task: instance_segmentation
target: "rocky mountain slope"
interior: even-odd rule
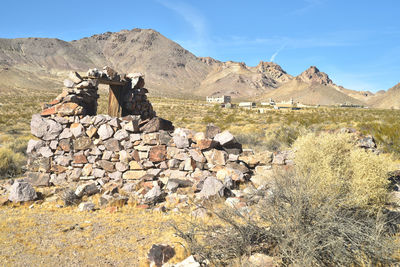
[[[132,29],[113,33],[108,32],[68,42],[57,39],[45,38],[34,38],[0,39],[0,91],[9,90],[13,88],[23,88],[37,90],[59,88],[68,71],[74,70],[83,72],[90,68],[108,65],[120,73],[141,72],[145,74],[148,87],[151,95],[164,96],[199,96],[227,94],[237,98],[263,100],[270,97],[280,100],[287,100],[291,98],[301,102],[324,104],[333,104],[346,102],[356,104],[371,104],[375,106],[380,106],[379,102],[389,94],[375,96],[369,92],[360,92],[346,89],[333,83],[326,73],[321,72],[315,67],[310,68],[295,78],[287,73],[278,65],[274,63],[261,61],[256,67],[247,66],[243,63],[233,62],[223,62],[210,58],[197,57],[176,43],[157,32],[150,29]]]
[[[334,84],[327,74],[318,70],[315,66],[311,66],[311,67],[296,77],[285,83],[275,90],[266,93],[263,97],[264,99],[271,98],[276,101],[289,101],[292,97],[295,102],[299,102],[303,104],[318,105],[332,105],[344,103],[358,104],[362,105],[366,103],[354,97],[350,96],[350,94],[356,95],[357,91],[348,90]]]

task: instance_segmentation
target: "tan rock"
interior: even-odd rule
[[[86,131],[86,133],[90,139],[91,138],[97,133],[97,128],[91,125]]]
[[[129,170],[131,171],[127,171],[123,174],[122,178],[128,180],[137,180],[146,175],[146,171],[142,170]]]
[[[207,151],[203,152],[203,153],[206,158],[208,163],[215,165],[225,165],[228,158],[228,154],[224,151],[215,149],[214,149]]]
[[[142,170],[144,169],[141,163],[137,161],[133,160],[134,161],[130,161],[129,164],[129,168],[132,170]]]

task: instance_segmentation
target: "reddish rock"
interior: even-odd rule
[[[58,106],[56,110],[59,115],[61,116],[65,116],[78,115],[82,114],[82,106],[81,108],[78,104],[71,102],[67,102],[69,103],[64,103]]]
[[[152,147],[149,152],[149,160],[153,162],[160,162],[166,160],[167,151],[166,150],[166,146],[164,145],[158,145],[153,147]]]
[[[61,102],[60,101],[60,100],[56,98],[57,99],[55,99],[48,103],[51,105],[55,105]]]
[[[60,165],[53,165],[51,168],[51,172],[58,173],[56,174],[64,173],[67,169],[68,168]]]
[[[78,155],[80,154],[76,155],[75,154],[73,162],[77,164],[84,164],[88,163],[87,159],[85,155],[82,154]]]
[[[69,139],[61,139],[59,142],[59,146],[61,149],[62,150],[66,152],[69,152],[71,150],[71,146],[70,141]]]
[[[210,139],[202,139],[204,140],[199,140],[197,144],[194,144],[191,146],[199,148],[201,150],[205,150],[210,149],[216,147],[217,144],[218,143]]]
[[[55,106],[48,108],[44,110],[39,114],[42,116],[48,116],[53,115],[57,113],[56,108],[56,106]]]

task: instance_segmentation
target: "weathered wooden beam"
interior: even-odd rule
[[[122,102],[123,90],[125,88],[121,85],[110,85],[109,92],[108,114],[109,115],[115,117],[122,117]]]

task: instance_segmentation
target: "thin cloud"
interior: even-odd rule
[[[270,62],[274,62],[276,57],[286,46],[286,44],[284,44],[279,48],[278,49],[272,56],[271,55]]]
[[[299,15],[303,14],[316,7],[317,6],[321,5],[326,1],[324,0],[304,0],[305,5],[302,7],[295,10],[289,13]]]
[[[190,25],[194,32],[195,38],[191,40],[175,40],[179,43],[187,48],[193,52],[201,53],[202,54],[207,53],[209,44],[209,40],[206,21],[205,17],[197,10],[192,6],[186,3],[178,1],[174,2],[166,0],[165,1],[157,0],[158,3],[171,10],[178,14],[181,17]]]

